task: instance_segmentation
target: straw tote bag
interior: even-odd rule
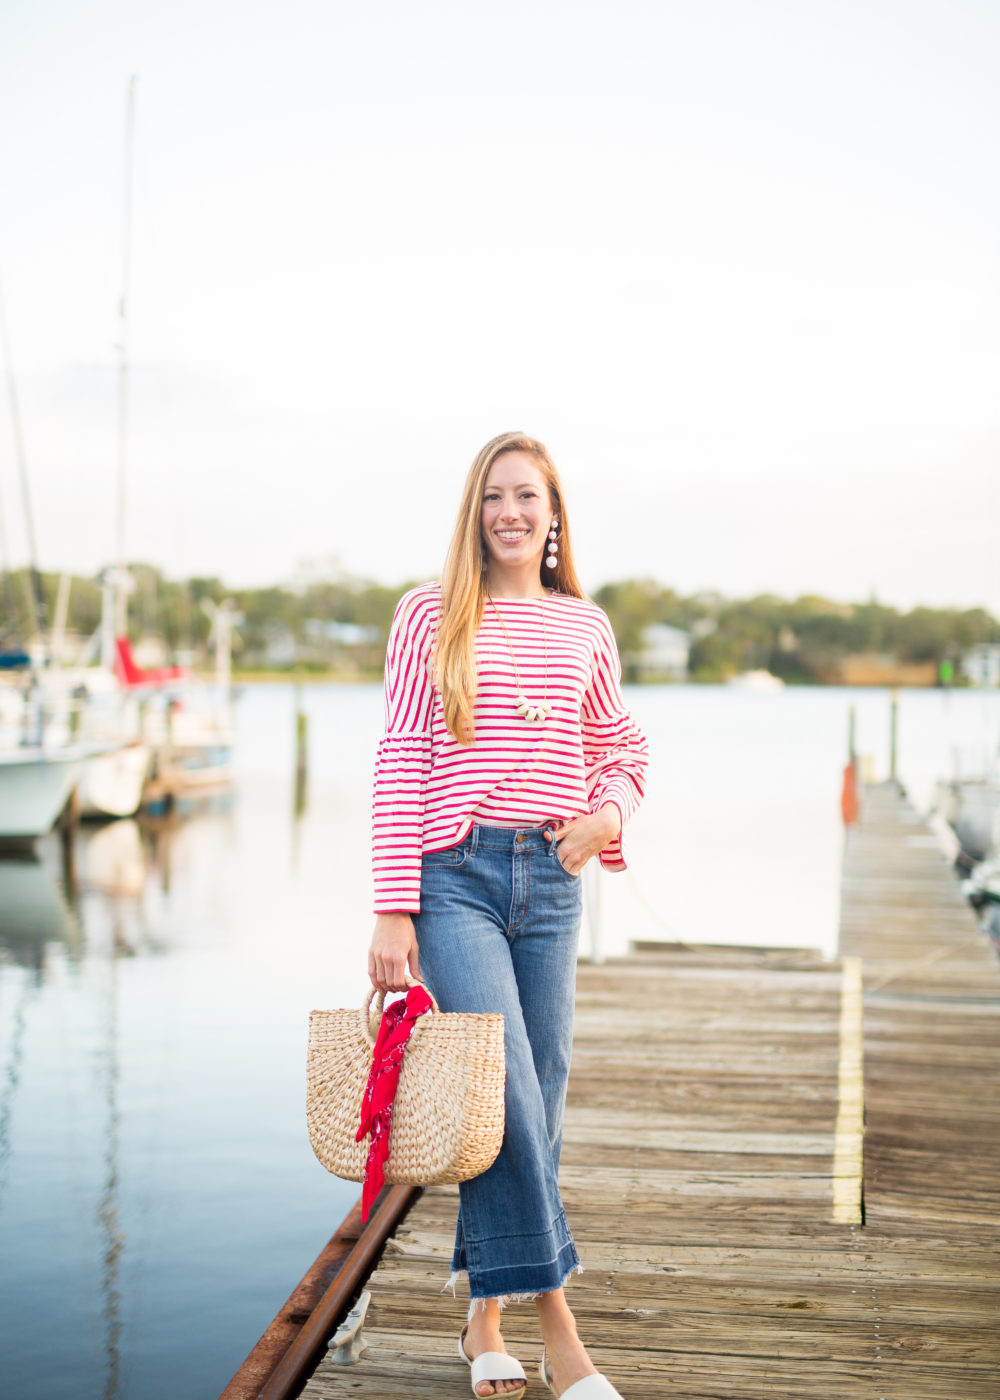
[[[392,1184],[426,1185],[464,1181],[485,1172],[499,1153],[504,1131],[505,1062],[502,1014],[442,1013],[432,996],[432,1011],[417,1018],[406,1046],[393,1107],[385,1179]],[[315,1010],[310,1013],[307,1067],[307,1124],[312,1147],[320,1163],[339,1178],[362,1182],[369,1151],[369,1140],[355,1141],[384,1001],[383,993],[369,993],[358,1010]]]

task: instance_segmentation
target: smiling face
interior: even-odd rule
[[[545,476],[535,457],[529,453],[516,450],[504,453],[491,464],[484,487],[481,514],[481,531],[486,552],[488,577],[517,576],[537,579],[554,511]]]

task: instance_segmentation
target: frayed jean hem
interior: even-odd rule
[[[485,1306],[488,1301],[495,1301],[501,1311],[509,1304],[533,1301],[546,1293],[557,1291],[565,1286],[574,1275],[584,1272],[583,1263],[576,1262],[566,1273],[560,1283],[550,1288],[526,1292],[515,1292],[492,1296],[475,1296],[471,1298],[468,1311],[468,1321],[472,1321],[477,1311],[485,1310]],[[453,1297],[457,1297],[456,1287],[464,1271],[453,1270],[440,1292],[444,1293],[450,1289]]]

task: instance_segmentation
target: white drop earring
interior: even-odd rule
[[[557,518],[552,521],[548,536],[548,556],[545,561],[548,568],[555,569],[558,562],[557,558],[558,548],[557,542],[558,528],[558,520]]]

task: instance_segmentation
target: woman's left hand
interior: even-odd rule
[[[621,823],[617,807],[608,803],[595,813],[572,819],[546,833],[546,838],[558,844],[557,857],[565,870],[572,875],[579,874],[590,858],[601,851],[620,833]]]

